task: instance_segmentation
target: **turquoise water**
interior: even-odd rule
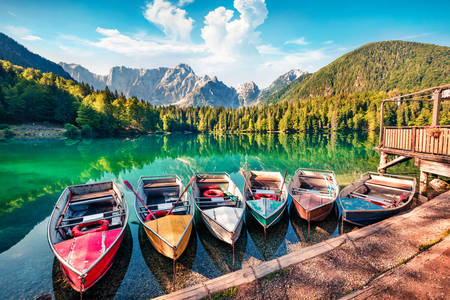
[[[79,295],[71,290],[65,281],[48,245],[46,234],[48,220],[55,202],[65,186],[92,182],[129,180],[135,186],[140,175],[178,174],[186,184],[195,171],[227,171],[242,191],[243,181],[238,172],[240,168],[284,171],[288,170],[287,183],[298,167],[334,169],[340,185],[345,186],[367,171],[375,171],[379,160],[379,154],[371,149],[378,143],[376,137],[368,137],[364,134],[338,135],[275,134],[223,135],[172,134],[167,135],[155,135],[132,139],[103,139],[79,142],[60,140],[12,141],[0,143],[0,233],[0,287],[2,298],[11,299],[24,298],[28,299],[48,294],[57,299],[79,299]],[[200,222],[196,222],[196,230],[186,251],[176,265],[176,276],[173,282],[172,262],[158,254],[151,246],[137,220],[133,210],[134,196],[120,184],[131,209],[127,234],[113,266],[103,279],[82,298],[130,298],[145,299],[166,293],[213,278],[248,265],[253,265],[339,234],[338,217],[335,212],[324,222],[312,224],[311,239],[307,239],[307,223],[300,220],[292,206],[265,238],[260,226],[248,215],[243,233],[236,246],[234,266],[231,248],[213,238]],[[391,173],[414,174],[418,171],[411,162],[392,168]]]

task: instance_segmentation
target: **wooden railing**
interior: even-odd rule
[[[450,126],[415,127],[400,127],[384,126],[381,147],[382,148],[388,148],[413,152],[440,155],[450,155]]]

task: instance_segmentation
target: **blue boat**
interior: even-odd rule
[[[339,197],[339,202],[342,212],[342,217],[344,221],[360,226],[364,226],[372,224],[390,217],[408,208],[415,193],[416,179],[411,177],[369,172],[362,175],[360,179],[354,182],[342,190]]]

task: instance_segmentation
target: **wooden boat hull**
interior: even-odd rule
[[[293,202],[296,209],[300,217],[301,218],[307,221],[322,221],[326,219],[327,217],[331,212],[334,206],[335,202],[332,202],[320,207],[311,209],[306,209],[297,201],[295,196],[293,196]]]
[[[66,276],[70,284],[76,291],[83,292],[93,286],[108,270],[111,266],[114,258],[122,242],[128,219],[128,207],[119,188],[113,181],[108,182],[71,186],[67,187],[60,196],[53,210],[48,226],[48,241],[52,251],[60,263],[62,271]],[[107,229],[100,227],[88,231],[83,231],[81,235],[75,234],[77,227],[86,224],[107,221]]]
[[[287,185],[283,183],[284,180],[280,172],[260,171],[249,171],[248,175],[245,177],[246,182],[244,185],[244,197],[246,200],[247,207],[249,207],[249,211],[252,216],[265,230],[270,227],[278,223],[287,206],[288,198],[288,194]],[[257,197],[253,193],[258,193],[262,195]]]
[[[145,223],[145,231],[148,238],[156,250],[161,254],[172,259],[178,259],[186,249],[192,232],[193,222],[193,215],[172,215],[151,221]]]
[[[250,213],[257,221],[259,224],[265,228],[268,228],[278,223],[285,210],[287,205],[286,206],[287,201],[285,201],[278,209],[276,212],[268,216],[266,216],[260,213],[256,210],[250,205],[248,205]],[[247,201],[247,205],[248,203],[250,201]]]
[[[300,168],[296,172],[289,186],[289,192],[296,210],[301,218],[309,222],[312,221],[323,221],[329,216],[334,206],[339,194],[339,187],[334,172],[329,170],[307,169]]]
[[[119,248],[123,239],[124,231],[119,229],[106,232],[112,233],[110,238],[117,238],[113,233],[118,233],[119,234],[118,238],[112,247],[109,250],[93,268],[86,273],[85,277],[81,277],[76,273],[66,266],[65,261],[64,262],[59,259],[61,267],[69,282],[73,289],[79,292],[84,292],[95,284],[108,271]],[[83,255],[78,258],[79,261],[84,260],[87,266],[94,262],[91,260],[96,257],[88,254],[91,252],[96,251],[101,251],[101,240],[98,244],[100,247],[94,250],[91,245],[82,245],[86,250]],[[62,245],[58,247],[58,243],[55,247],[60,255],[66,251],[70,256],[70,245]],[[78,252],[83,252],[80,248]],[[105,240],[109,239],[106,236]]]
[[[354,224],[358,226],[366,226],[384,220],[393,216],[399,213],[403,209],[378,212],[364,211],[354,211],[356,212],[348,211],[343,214],[344,221]]]
[[[243,224],[243,218],[240,218],[236,226],[234,231],[228,230],[209,216],[203,211],[197,208],[198,213],[199,212],[204,223],[213,236],[222,241],[231,245],[234,245],[237,240],[240,236],[242,230]],[[242,214],[244,213],[243,209],[240,209]]]
[[[162,176],[143,176],[139,179],[138,186],[138,194],[140,198],[147,202],[148,207],[155,213],[164,211],[167,213],[175,204],[171,215],[163,215],[151,220],[144,220],[147,214],[147,210],[136,197],[135,202],[135,210],[139,220],[142,225],[147,236],[153,247],[161,254],[171,259],[176,260],[181,256],[188,246],[192,231],[193,225],[193,209],[191,199],[189,193],[180,194],[186,189],[177,175],[164,175]],[[180,206],[176,206],[180,196],[179,202]]]
[[[341,191],[339,199],[339,205],[342,212],[342,216],[344,221],[360,226],[366,226],[383,220],[393,216],[409,208],[414,194],[416,183],[415,178],[403,176],[399,176],[384,174],[384,175],[368,172],[370,173],[363,174],[361,178],[345,188]],[[370,201],[370,198],[363,200],[364,194],[357,194],[362,196],[362,198],[357,197],[347,198],[353,193],[361,189],[367,189],[367,186],[375,186],[378,190],[376,195],[368,195],[374,199],[379,199],[383,200],[382,197],[391,197],[392,203],[398,199],[400,195],[407,194],[407,198],[397,206],[385,208]],[[393,187],[388,187],[390,183]]]

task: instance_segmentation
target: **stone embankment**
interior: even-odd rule
[[[424,298],[443,299],[449,296],[450,268],[450,192],[449,191],[408,212],[383,221],[300,250],[270,261],[264,262],[257,266],[246,268],[158,298],[167,299],[233,298],[238,299],[292,299],[369,298]]]

